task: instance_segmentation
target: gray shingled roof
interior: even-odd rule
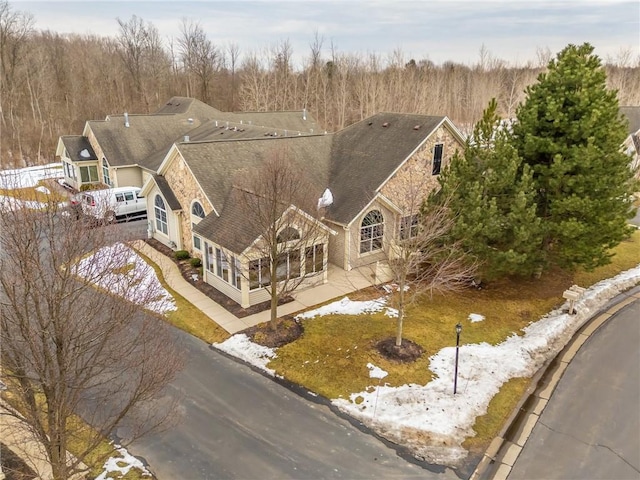
[[[153,175],[154,180],[160,191],[168,203],[169,207],[172,211],[177,211],[182,210],[182,206],[180,204],[173,191],[169,185],[165,177],[158,175]]]
[[[284,135],[319,133],[315,120],[307,114],[305,120],[302,112],[245,112],[241,113],[223,112],[195,99],[184,97],[172,97],[165,105],[152,114],[146,115],[128,115],[129,127],[125,127],[125,114],[109,115],[105,121],[88,121],[89,126],[96,137],[111,166],[137,165],[150,170],[157,170],[169,149],[174,143],[183,141],[185,135],[189,135],[191,140],[225,140],[229,138],[259,138],[266,135]],[[216,121],[223,126],[236,127],[234,131],[221,129],[214,133],[212,126]]]
[[[445,117],[390,113],[380,113],[333,134],[334,138],[331,154],[331,166],[329,187],[333,194],[334,202],[327,210],[326,218],[347,225],[374,197],[376,190],[415,149],[435,130]]]
[[[201,122],[209,118],[194,119],[194,123],[190,123],[184,115],[129,115],[129,127],[125,127],[124,115],[114,115],[103,121],[89,121],[89,125],[106,156],[110,166],[138,165],[153,169],[158,166],[149,163],[158,153],[166,154],[174,139],[178,138],[190,131]]]
[[[179,144],[177,148],[209,199],[221,215],[217,219],[214,212],[198,224],[196,232],[236,252],[240,252],[254,240],[257,235],[252,226],[244,224],[243,217],[239,215],[237,202],[232,201],[233,186],[239,184],[258,168],[271,153],[281,149],[286,150],[288,159],[299,165],[300,171],[304,172],[315,190],[313,194],[319,198],[327,186],[332,135],[316,135],[259,139],[206,142],[202,143],[192,142]]]
[[[320,194],[327,185],[331,136],[327,135],[315,136],[285,137],[226,141],[222,142],[193,142],[177,144],[177,148],[215,208],[219,208],[224,205],[233,183],[244,178],[267,158],[270,153],[280,149],[285,149],[290,160],[300,165],[301,170],[307,173],[308,177],[317,187]]]
[[[238,192],[232,187],[258,166],[273,149],[286,147],[290,158],[297,162],[315,186],[318,199],[327,186],[332,192],[335,203],[326,210],[326,218],[347,225],[366,205],[375,195],[377,189],[441,123],[445,117],[382,113],[334,134],[280,138],[183,143],[178,145],[178,149],[206,194],[220,214],[220,218],[212,213],[197,226],[196,232],[235,252],[242,252],[259,234],[253,225],[247,225],[237,198]]]
[[[92,160],[97,160],[97,157],[86,136],[75,135],[77,136],[62,136],[61,139],[70,158],[73,162]],[[89,155],[88,157],[82,157],[79,153],[86,149]]]
[[[628,133],[631,134],[637,133],[640,129],[640,106],[623,106],[619,108],[620,112],[628,119],[629,125]]]
[[[242,253],[247,248],[263,233],[260,229],[257,224],[247,221],[246,205],[251,204],[242,198],[249,194],[233,186],[222,210],[222,214],[219,216],[212,212],[194,227],[195,232],[230,250],[238,254]],[[289,205],[281,204],[281,210],[277,213],[281,215]]]

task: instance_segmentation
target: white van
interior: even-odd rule
[[[81,200],[83,214],[103,220],[107,223],[113,223],[119,218],[138,216],[146,216],[146,200],[137,196],[141,190],[139,187],[119,187],[110,189],[86,191],[81,194],[82,202]]]

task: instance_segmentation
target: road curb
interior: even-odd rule
[[[616,296],[580,327],[564,348],[553,358],[547,361],[532,378],[530,385],[509,416],[497,436],[491,443],[468,480],[506,480],[512,467],[534,428],[548,401],[571,361],[587,340],[616,313],[630,304],[640,300],[640,286],[636,286]]]

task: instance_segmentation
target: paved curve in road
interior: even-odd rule
[[[440,473],[427,470],[402,458],[391,448],[374,436],[363,432],[331,411],[327,406],[311,402],[255,371],[211,349],[201,341],[181,332],[177,332],[189,351],[189,360],[185,369],[172,385],[172,392],[181,396],[182,420],[178,425],[165,432],[138,440],[129,449],[131,453],[146,459],[159,480],[232,479],[365,479],[427,479],[458,479],[450,469]]]
[[[636,301],[623,309],[597,330],[581,348],[569,365],[511,471],[508,479],[640,479],[640,301]]]

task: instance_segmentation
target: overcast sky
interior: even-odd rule
[[[250,1],[246,0],[96,1],[91,0],[57,1],[8,0],[13,9],[32,13],[36,21],[36,28],[64,33],[95,34],[115,37],[119,28],[115,18],[126,20],[135,15],[156,26],[164,39],[179,36],[182,18],[199,22],[213,42],[221,46],[234,42],[240,47],[240,52],[259,51],[286,40],[291,43],[297,63],[308,53],[316,31],[324,40],[324,56],[328,57],[331,43],[342,53],[378,53],[384,56],[400,48],[407,59],[428,59],[438,64],[449,60],[471,64],[478,60],[480,48],[484,45],[492,55],[512,62],[523,63],[529,60],[535,61],[537,48],[549,48],[554,54],[570,43],[579,44],[587,41],[596,47],[596,53],[605,59],[627,48],[636,60],[640,54],[640,1],[589,0],[569,1],[505,0],[481,1],[427,0],[266,0]]]

